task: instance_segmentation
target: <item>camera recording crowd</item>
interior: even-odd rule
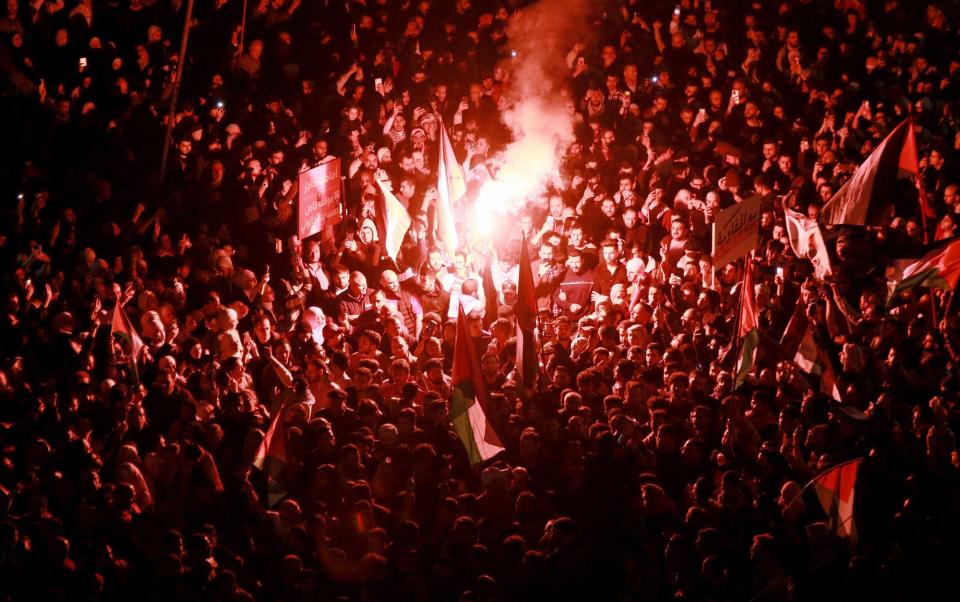
[[[914,600],[941,597],[955,583],[959,518],[957,303],[948,287],[898,287],[891,295],[894,259],[917,258],[957,234],[960,145],[960,3],[889,0],[679,1],[347,0],[7,0],[0,49],[5,157],[0,252],[4,286],[0,345],[0,599],[19,600]],[[542,36],[560,80],[555,99],[573,128],[548,183],[480,235],[474,207],[518,133],[503,119],[516,103],[517,69],[530,45],[509,39],[514,19],[546,12],[579,19],[577,40]],[[826,275],[792,249],[786,213],[811,222],[895,127],[909,117],[919,173],[879,193],[893,210],[879,226],[820,225],[831,269]],[[298,236],[298,173],[340,160],[343,218],[302,241]],[[458,338],[468,337],[483,425],[503,450],[478,460],[456,424]],[[749,254],[715,266],[712,231],[718,213],[760,197],[757,243]],[[851,459],[860,466],[842,525],[809,481]],[[535,320],[533,373],[517,365],[522,257],[529,257]],[[391,250],[387,194],[402,206],[410,223],[397,252]],[[816,363],[786,343],[793,319],[809,325]],[[450,164],[463,174],[465,195],[449,199]],[[178,64],[187,4],[193,9],[185,65]],[[756,312],[755,339],[742,333],[746,309]],[[446,203],[456,217],[454,246],[444,221]],[[443,137],[449,136],[455,162],[443,165]]]

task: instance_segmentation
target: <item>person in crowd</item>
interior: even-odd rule
[[[0,592],[9,600],[936,600],[951,590],[959,538],[960,304],[954,302],[946,261],[924,286],[898,288],[898,268],[955,240],[960,209],[960,15],[955,2],[784,0],[780,2],[565,2],[522,0],[170,1],[8,0],[0,16],[3,123],[8,151],[2,167],[0,381]],[[824,223],[834,197],[848,199],[855,170],[909,117],[912,139],[885,169],[898,174],[867,227]],[[714,264],[713,231],[723,213],[760,200],[754,248],[724,265]],[[861,458],[847,524],[821,508],[830,484],[804,488],[818,473]],[[795,215],[820,228],[829,269],[796,255]],[[551,165],[533,188],[508,181],[526,162]],[[340,202],[308,223],[310,195]],[[193,6],[186,57],[178,55],[187,6]],[[528,105],[533,89],[549,91],[549,101]],[[463,442],[483,430],[483,452]],[[535,129],[549,144],[522,145]],[[492,181],[507,198],[490,199]]]

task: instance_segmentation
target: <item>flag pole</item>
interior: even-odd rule
[[[243,9],[241,27],[239,38],[239,53],[242,54],[244,46],[245,30],[247,16],[248,4],[248,0],[244,0],[243,5]]]
[[[907,117],[908,123],[908,135],[912,137],[913,141],[912,145],[915,164],[918,166],[918,171],[914,178],[914,183],[918,192],[918,201],[921,207],[920,214],[924,237],[924,243],[927,244],[930,242],[927,222],[928,218],[927,214],[928,206],[926,198],[926,193],[922,181],[922,174],[919,169],[919,151],[917,143],[912,114]]]
[[[735,354],[733,367],[734,379],[739,367],[739,357],[736,353],[740,342],[740,321],[742,309],[744,292],[746,280],[746,270],[750,268],[750,261],[749,257],[745,260],[744,269],[740,282],[741,289],[737,299],[736,310],[734,315],[735,321],[733,334],[730,345],[730,352]]]
[[[538,352],[538,370],[537,372],[539,377],[536,389],[538,392],[542,392],[545,386],[546,375],[545,370],[545,364],[543,350],[542,335],[544,331],[543,325],[539,310],[537,312],[537,325],[538,333],[535,333],[534,339]]]
[[[174,79],[169,108],[160,167],[160,185],[162,186],[164,180],[173,130],[179,92],[184,73],[188,39],[192,22],[192,16],[194,0],[188,0],[185,16],[178,63],[173,73]]]

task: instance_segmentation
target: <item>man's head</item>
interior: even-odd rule
[[[437,273],[444,267],[444,263],[443,254],[439,249],[434,249],[429,252],[428,257],[428,262],[430,269]]]
[[[393,270],[385,270],[381,276],[381,286],[386,290],[394,294],[398,294],[400,291],[400,286],[398,276]]]
[[[617,208],[616,203],[612,198],[604,198],[600,205],[601,211],[608,219],[614,219],[616,216],[616,212]]]
[[[792,172],[793,160],[790,155],[782,154],[784,155],[780,155],[777,161],[781,172],[788,175]]]
[[[429,293],[434,291],[436,286],[436,274],[426,266],[424,266],[419,275],[418,281],[422,290]]]
[[[488,352],[481,357],[481,369],[485,376],[493,376],[497,374],[499,370],[499,361],[496,354]]]
[[[351,274],[348,269],[342,266],[338,266],[337,270],[334,276],[334,283],[337,289],[344,289],[348,287],[350,282]]]
[[[936,149],[930,151],[929,164],[936,169],[942,168],[945,161],[943,153]]]
[[[349,285],[350,291],[355,297],[359,297],[365,295],[367,291],[367,281],[365,275],[359,271],[355,271],[350,274],[350,283]]]
[[[528,234],[532,231],[533,227],[533,220],[531,214],[524,214],[520,216],[520,227],[522,232]]]
[[[358,343],[359,351],[366,354],[372,353],[374,351],[379,347],[381,340],[381,336],[378,332],[371,330],[365,330],[358,337]],[[357,372],[359,376],[359,370]]]
[[[607,265],[610,266],[616,263],[618,259],[618,251],[616,243],[609,241],[605,241],[601,246],[601,254],[603,262]]]
[[[399,191],[402,196],[408,199],[412,198],[415,192],[416,188],[415,180],[411,177],[405,177],[401,178],[399,186]]]
[[[316,263],[320,261],[321,254],[319,241],[315,240],[311,240],[307,242],[306,249],[306,258],[309,263]]]
[[[584,232],[582,226],[576,224],[570,230],[568,236],[568,246],[571,248],[580,248],[584,243]]]
[[[674,217],[671,222],[671,238],[674,240],[681,241],[687,238],[688,227],[686,222],[684,220]]]
[[[374,290],[372,296],[371,301],[373,305],[375,311],[380,315],[382,311],[387,305],[386,293],[382,290]]]
[[[399,163],[402,171],[406,174],[414,174],[416,166],[412,154],[407,153],[402,155]]]
[[[771,161],[775,160],[776,156],[778,152],[778,146],[775,140],[766,140],[763,144],[762,151],[764,158]]]
[[[548,243],[544,243],[540,245],[538,253],[540,260],[545,263],[552,263],[554,258],[554,249],[552,245]]]
[[[466,255],[458,251],[454,256],[452,262],[453,270],[458,276],[463,277],[467,274],[467,259]]]
[[[326,139],[321,138],[316,141],[313,146],[313,150],[314,154],[317,159],[322,159],[326,157],[328,153],[329,145]]]
[[[502,292],[504,297],[504,301],[508,304],[512,304],[516,302],[518,293],[517,284],[510,280],[504,280],[502,287]]]

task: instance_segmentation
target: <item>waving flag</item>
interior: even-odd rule
[[[784,359],[791,359],[801,369],[808,373],[815,374],[820,374],[820,367],[818,361],[818,353],[809,319],[806,312],[806,304],[798,299],[793,313],[781,338],[780,345]]]
[[[821,346],[816,346],[817,358],[817,365],[821,370],[820,392],[837,401],[842,401],[842,398],[833,366],[833,362],[828,351]]]
[[[119,337],[130,348],[130,360],[134,382],[139,382],[137,364],[140,354],[144,347],[144,343],[133,327],[121,304],[118,300],[115,306],[111,323],[111,337],[115,338]]]
[[[491,458],[505,449],[504,445],[491,424],[484,409],[487,402],[487,393],[476,351],[462,307],[458,307],[457,329],[452,372],[453,388],[450,413],[454,429],[464,446],[471,465],[478,464]]]
[[[820,227],[816,221],[808,218],[802,214],[789,209],[785,209],[786,227],[791,247],[794,253],[800,258],[809,260],[813,265],[817,279],[822,280],[831,275],[832,270],[828,253]]]
[[[436,209],[436,224],[437,234],[440,239],[447,254],[452,256],[457,247],[457,235],[453,210],[454,205],[466,192],[466,181],[461,167],[457,161],[451,143],[441,120],[440,124],[440,136],[438,176],[437,189],[438,195]]]
[[[859,467],[863,460],[859,458],[838,465],[831,468],[814,478],[807,486],[814,490],[829,519],[832,528],[839,536],[848,537],[853,546],[856,542],[857,536],[854,518],[854,507],[855,489]]]
[[[117,302],[114,309],[111,326],[111,335],[115,337],[119,337],[129,345],[130,349],[130,355],[135,363],[137,359],[145,344],[134,329],[120,302]]]
[[[408,212],[391,191],[381,182],[377,179],[377,184],[384,197],[384,244],[387,255],[396,261],[400,249],[405,236],[412,222]]]
[[[253,466],[261,470],[267,479],[267,505],[272,507],[286,496],[288,491],[284,476],[287,461],[286,444],[286,426],[282,417],[283,413],[282,405],[276,412],[265,436],[259,447],[253,462]]]
[[[895,265],[901,273],[894,288],[894,292],[917,287],[931,287],[954,290],[960,278],[960,238],[954,238],[943,244],[938,244],[918,260],[898,260]]]
[[[806,306],[802,301],[798,301],[780,341],[780,347],[783,359],[790,359],[803,371],[820,377],[820,391],[835,400],[841,400],[840,394],[832,361],[827,350],[818,344],[814,336],[814,326],[806,314]]]
[[[759,345],[758,314],[756,306],[751,263],[748,261],[745,267],[745,272],[741,290],[740,313],[738,329],[738,335],[741,341],[741,350],[738,358],[735,383],[735,388],[742,384],[753,367],[755,362],[757,349]]]
[[[526,236],[521,241],[518,282],[518,295],[515,307],[516,335],[517,344],[516,351],[516,371],[518,390],[525,392],[534,386],[538,369],[538,361],[535,348],[534,333],[537,316],[537,306],[533,278],[528,253]]]
[[[915,184],[918,194],[918,199],[921,209],[922,218],[933,218],[937,216],[929,205],[927,197],[920,174],[919,163],[919,155],[916,142],[916,134],[912,118],[907,117],[909,131],[905,141],[904,148],[901,154],[901,164],[906,164],[910,168],[905,172],[915,178]],[[929,242],[926,228],[924,228],[924,234],[925,242]]]
[[[824,223],[877,226],[888,226],[892,217],[892,198],[898,187],[898,180],[918,176],[919,170],[912,120],[908,118],[896,127],[858,168],[856,172],[834,195],[822,208],[821,217]],[[924,215],[930,215],[925,202],[925,197],[921,194],[919,201]]]

